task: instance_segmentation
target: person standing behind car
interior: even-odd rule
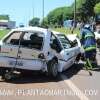
[[[92,32],[90,24],[85,24],[81,31],[80,37],[82,38],[80,38],[81,44],[83,47],[85,52],[85,56],[86,64],[85,65],[86,69],[92,69],[93,67],[91,61],[92,60],[94,60],[92,59],[96,57],[96,44],[95,35],[93,31]]]

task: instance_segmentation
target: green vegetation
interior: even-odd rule
[[[43,20],[44,24],[41,25],[52,27],[61,27],[63,26],[63,22],[64,20],[73,19],[74,17],[74,2],[71,6],[67,7],[60,7],[53,10],[49,12],[49,13]],[[100,0],[76,0],[76,17],[77,21],[81,21],[85,22],[89,20],[91,16],[92,18],[95,14],[96,11],[97,13],[100,7],[100,4],[97,5],[95,4],[100,3]],[[94,6],[95,8],[95,13],[94,10]],[[96,8],[95,6],[96,5]]]
[[[0,39],[1,39],[11,30],[0,30]]]
[[[53,28],[54,31],[61,32],[67,34],[71,34],[71,32],[70,28],[66,28],[62,27],[63,28]],[[76,27],[73,33],[74,34],[79,34],[80,32],[81,31],[77,28]]]
[[[33,19],[29,21],[29,26],[39,26],[40,22],[39,23],[40,19],[36,17],[33,18]]]
[[[47,16],[40,22],[39,18],[36,17],[32,19],[29,23],[29,25],[36,26],[40,25],[44,27],[57,28],[57,30],[62,27],[63,27],[63,22],[66,20],[71,19],[69,20],[74,19],[74,7],[75,3],[74,2],[71,6],[67,7],[66,6],[64,7],[60,7],[53,10],[49,12]],[[100,12],[100,0],[76,0],[76,21],[79,22],[87,22],[91,20],[91,17],[92,19],[95,15],[95,14]],[[68,32],[69,34],[69,30],[68,28]]]
[[[0,15],[0,20],[9,20],[9,15]]]
[[[57,26],[60,25],[58,26],[63,26],[63,21],[67,19],[71,19],[72,17],[72,13],[73,15],[72,10],[70,7],[59,7],[61,8],[57,8],[52,11],[47,15],[48,23],[49,25],[53,25]]]
[[[96,14],[100,14],[100,3],[97,3],[94,8],[94,10]]]

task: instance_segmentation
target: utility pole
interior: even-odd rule
[[[44,0],[42,0],[42,15],[43,25],[44,23]]]
[[[76,26],[76,0],[73,2],[75,2],[74,5],[74,29]]]
[[[32,18],[34,18],[34,1],[32,0]]]
[[[34,5],[33,7],[33,19],[34,17]]]
[[[74,19],[72,28],[71,32],[73,35],[73,32],[76,27],[76,0],[74,0]]]

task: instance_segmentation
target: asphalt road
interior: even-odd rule
[[[92,72],[93,75],[91,77],[89,74],[86,70],[82,69],[82,65],[81,64],[72,66],[71,68],[59,75],[57,79],[53,79],[42,74],[29,74],[18,77],[17,79],[9,82],[6,82],[0,79],[0,100],[99,100],[100,96],[100,67],[99,69],[100,63],[100,54],[97,54],[98,64],[98,68],[97,68],[93,71]]]

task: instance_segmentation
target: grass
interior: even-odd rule
[[[70,28],[66,28],[62,27],[63,28],[53,28],[54,32],[55,31],[61,32],[67,34],[72,34]],[[72,33],[74,34],[78,34],[78,36],[80,32],[78,28],[75,28],[74,32]]]
[[[0,41],[7,33],[11,30],[0,30]]]

